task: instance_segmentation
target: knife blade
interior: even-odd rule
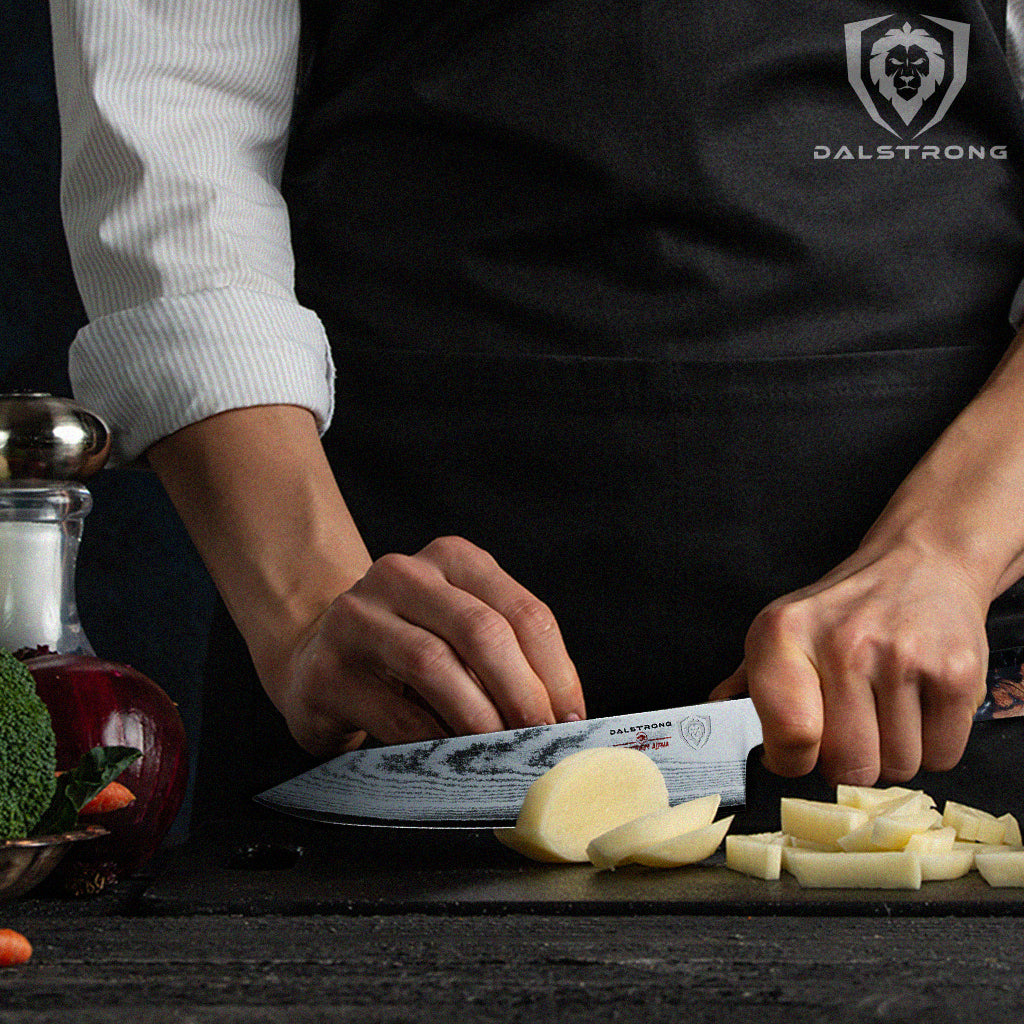
[[[763,741],[760,722],[749,697],[664,710],[351,751],[253,797],[263,806],[299,817],[329,823],[400,827],[465,828],[491,827],[514,822],[531,782],[569,754],[586,747],[625,746],[643,751],[661,767],[672,804],[712,793],[721,794],[721,807],[741,807],[745,802],[747,757]],[[1024,683],[1021,671],[1024,652],[992,661],[987,674],[987,696],[975,716],[976,723],[1024,715]]]
[[[414,827],[487,827],[513,823],[531,783],[568,754],[587,747],[622,746],[642,750],[661,767],[673,803],[712,793],[721,793],[723,807],[743,804],[747,755],[762,739],[760,722],[749,697],[679,708],[351,751],[255,796],[259,804],[290,814],[323,822]]]

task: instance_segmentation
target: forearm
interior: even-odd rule
[[[292,406],[265,406],[230,411],[186,427],[149,448],[149,459],[166,488],[252,654],[264,684],[283,673],[281,660],[333,599],[364,575],[371,562],[323,453],[314,418],[308,411]]]
[[[863,541],[862,551],[882,550],[902,543],[956,562],[974,582],[980,597],[988,603],[1024,574],[1024,331],[1020,332],[982,390],[932,446],[902,484]]]

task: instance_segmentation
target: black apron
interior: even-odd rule
[[[463,534],[553,608],[582,679],[591,716],[698,702],[739,664],[750,619],[772,598],[813,581],[852,552],[899,482],[985,379],[1012,337],[1007,313],[1024,271],[1021,110],[1000,46],[1003,23],[976,0],[912,3],[491,1],[332,3],[306,3],[303,76],[284,183],[293,218],[298,294],[326,323],[337,368],[336,410],[325,448],[371,552],[414,551],[441,534]],[[251,752],[273,775],[287,766],[267,761],[279,739],[256,711]],[[1012,639],[1020,619],[1014,612],[997,627]]]

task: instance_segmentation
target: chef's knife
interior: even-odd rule
[[[743,803],[747,753],[762,740],[760,722],[749,698],[680,708],[351,751],[256,796],[258,803],[295,815],[327,822],[438,827],[481,827],[513,822],[531,782],[569,754],[588,747],[627,746],[647,753],[662,768],[672,803],[712,792],[721,793],[723,806]]]
[[[624,746],[643,751],[658,764],[665,778],[671,804],[717,792],[724,808],[744,805],[748,753],[762,741],[761,725],[749,697],[665,710],[351,751],[256,796],[257,803],[296,816],[330,823],[419,827],[489,827],[514,822],[531,782],[569,754],[587,747]],[[976,721],[1024,714],[1024,691],[1018,666],[988,672],[988,696],[976,715]]]

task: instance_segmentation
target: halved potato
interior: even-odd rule
[[[514,826],[512,827],[500,827],[493,830],[495,836],[502,844],[531,859],[542,862],[555,863],[570,863],[572,859],[553,847],[545,838],[529,829]]]
[[[533,782],[525,797],[514,829],[495,829],[495,836],[506,845],[534,859],[549,861],[583,862],[588,860],[586,847],[595,837],[633,819],[668,807],[669,801],[665,780],[656,763],[644,753],[624,746],[582,749],[566,757]]]
[[[627,862],[634,852],[704,827],[713,821],[720,803],[720,795],[715,794],[688,801],[629,821],[594,838],[586,848],[587,857],[598,869],[614,869],[617,865]]]

